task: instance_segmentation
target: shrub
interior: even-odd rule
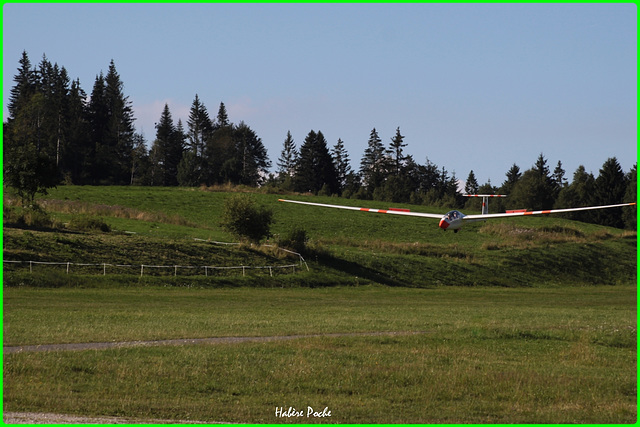
[[[95,231],[110,232],[112,228],[101,219],[101,218],[90,215],[78,215],[73,217],[69,224],[70,228],[83,231]]]
[[[48,229],[53,227],[54,222],[49,213],[37,205],[32,206],[27,208],[21,209],[3,206],[3,220],[5,224],[11,224],[20,227],[24,227],[40,229]]]
[[[304,253],[306,250],[306,244],[308,240],[307,233],[305,229],[296,227],[292,230],[283,236],[278,239],[278,246],[289,249],[299,253]]]
[[[245,194],[235,194],[225,200],[220,224],[223,228],[239,238],[246,239],[256,243],[262,239],[270,236],[270,227],[273,222],[273,212],[269,209],[263,206],[257,206],[253,199]]]

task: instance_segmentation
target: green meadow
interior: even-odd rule
[[[64,266],[4,265],[3,338],[5,346],[243,336],[263,337],[373,332],[413,332],[409,335],[359,336],[316,336],[284,341],[125,348],[104,350],[27,352],[4,355],[4,410],[132,417],[139,420],[156,419],[243,423],[634,423],[637,418],[637,344],[636,233],[570,221],[560,218],[522,218],[474,224],[455,234],[439,230],[436,221],[316,208],[276,202],[280,195],[250,194],[257,201],[274,210],[271,245],[295,228],[304,228],[309,238],[304,256],[309,267],[272,274],[262,270],[204,275],[186,270],[175,276],[172,270],[142,276],[136,271],[74,266],[68,274]],[[51,227],[28,227],[7,222],[21,213],[5,193],[4,260],[85,263],[191,265],[273,265],[299,262],[298,258],[271,247],[217,245],[210,241],[235,241],[217,224],[227,192],[202,189],[60,186],[40,202],[50,214]],[[386,208],[400,205],[296,195],[287,197],[329,203]],[[109,225],[110,232],[82,229],[78,218],[98,220]],[[412,206],[416,210],[445,213],[446,209]],[[299,416],[278,417],[292,407]],[[325,416],[306,416],[308,407]]]

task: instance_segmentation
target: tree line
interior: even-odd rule
[[[310,130],[299,149],[289,131],[285,137],[275,173],[269,173],[271,162],[260,137],[244,122],[230,123],[224,102],[220,103],[216,117],[212,119],[197,93],[191,106],[186,126],[179,120],[175,123],[168,105],[164,107],[155,128],[155,137],[149,145],[143,135],[135,131],[132,105],[124,91],[124,85],[112,59],[105,76],[101,71],[96,77],[90,96],[83,90],[78,79],[71,81],[65,68],[51,63],[44,55],[38,66],[32,66],[27,53],[23,52],[10,94],[8,119],[3,125],[4,162],[3,171],[5,184],[15,188],[25,201],[33,201],[34,195],[62,182],[74,184],[188,186],[227,184],[269,187],[270,191],[292,191],[363,199],[475,209],[479,201],[462,197],[457,176],[427,159],[422,165],[404,151],[407,145],[399,127],[386,145],[375,128],[371,130],[358,170],[353,170],[344,142],[340,139],[331,147],[321,131]],[[488,183],[479,185],[472,170],[466,178],[465,193],[509,194],[509,198],[492,202],[492,211],[507,209],[544,209],[636,201],[636,165],[625,174],[616,158],[606,159],[597,178],[580,166],[569,183],[561,162],[551,171],[544,156],[540,154],[534,165],[524,172],[515,163],[505,174],[506,180],[498,187]],[[571,218],[619,227],[635,228],[635,209],[625,209],[622,216],[616,209],[571,214]]]

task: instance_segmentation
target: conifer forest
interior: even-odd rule
[[[492,212],[507,209],[543,209],[613,204],[637,201],[637,163],[628,171],[624,171],[615,157],[605,158],[597,176],[580,167],[571,174],[564,170],[561,161],[551,166],[542,153],[532,161],[533,166],[524,170],[514,163],[504,176],[504,181],[498,185],[478,183],[472,170],[466,176],[458,177],[426,159],[423,164],[404,152],[407,142],[399,127],[393,135],[380,136],[374,127],[369,134],[365,151],[361,153],[355,170],[343,141],[328,142],[320,130],[311,130],[298,145],[289,131],[283,134],[282,150],[273,164],[259,135],[246,122],[230,123],[224,103],[220,101],[215,116],[210,114],[202,100],[195,94],[186,124],[173,119],[169,105],[165,105],[156,125],[154,139],[148,142],[141,133],[136,132],[133,108],[113,59],[109,64],[107,73],[98,73],[89,94],[81,85],[79,79],[72,80],[64,66],[52,63],[44,56],[38,64],[32,63],[26,51],[22,53],[11,90],[8,108],[9,116],[3,124],[3,185],[14,188],[25,204],[32,203],[36,194],[63,183],[81,185],[208,186],[227,184],[266,188],[273,192],[299,192],[393,202],[477,209],[478,200],[463,198],[463,193],[508,194],[509,198],[492,201]],[[572,213],[569,218],[622,228],[636,229],[636,208],[621,211],[614,209]],[[464,191],[459,187],[460,179],[465,182]],[[382,138],[391,142],[385,145]]]

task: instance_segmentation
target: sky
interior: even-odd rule
[[[275,170],[288,130],[299,148],[310,130],[323,132],[330,148],[341,138],[357,171],[373,127],[387,146],[399,127],[408,153],[421,165],[428,160],[464,181],[472,169],[479,183],[501,184],[513,163],[527,171],[542,152],[552,171],[560,160],[569,181],[580,164],[596,176],[607,158],[616,157],[626,173],[637,162],[637,12],[635,4],[151,4],[32,4],[8,3],[3,5],[3,120],[8,119],[7,102],[23,50],[35,66],[45,54],[50,63],[57,63],[90,94],[96,77],[113,60],[133,108],[136,128],[151,144],[164,104],[168,105],[176,124],[180,118],[185,126],[196,93],[213,119],[223,101],[232,123],[246,122],[262,140]]]

